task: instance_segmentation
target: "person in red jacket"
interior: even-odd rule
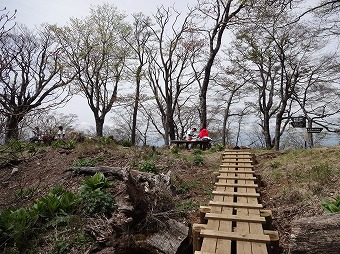
[[[203,139],[205,137],[209,137],[209,133],[207,129],[206,128],[202,128],[200,131],[199,136],[200,139]]]

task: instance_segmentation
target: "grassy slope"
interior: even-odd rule
[[[290,230],[291,221],[303,217],[318,215],[325,213],[321,206],[324,200],[340,195],[340,147],[323,147],[305,150],[293,150],[276,152],[262,151],[256,151],[256,155],[258,162],[256,168],[258,172],[262,177],[264,184],[260,191],[264,205],[273,211],[274,225],[280,234],[280,244],[283,249],[283,253],[288,253]]]

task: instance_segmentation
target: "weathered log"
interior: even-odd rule
[[[128,168],[116,167],[101,166],[97,166],[95,167],[72,167],[66,170],[65,172],[71,171],[74,175],[84,174],[87,175],[93,175],[98,172],[103,174],[106,175],[117,177],[118,179],[126,181],[128,177],[129,173],[130,170]]]
[[[292,222],[291,237],[291,254],[302,254],[306,253],[311,254],[338,254],[340,251],[340,213],[334,213],[321,216],[319,216],[299,219]]]

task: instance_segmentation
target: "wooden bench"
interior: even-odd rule
[[[198,146],[201,150],[205,150],[211,147],[211,140],[176,140],[171,140],[171,144],[175,144],[178,147],[185,145],[186,149],[187,149],[191,148],[189,146],[191,143],[191,147],[194,148]]]

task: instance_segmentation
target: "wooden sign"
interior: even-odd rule
[[[307,128],[307,132],[310,133],[320,133],[321,132],[323,128]]]

